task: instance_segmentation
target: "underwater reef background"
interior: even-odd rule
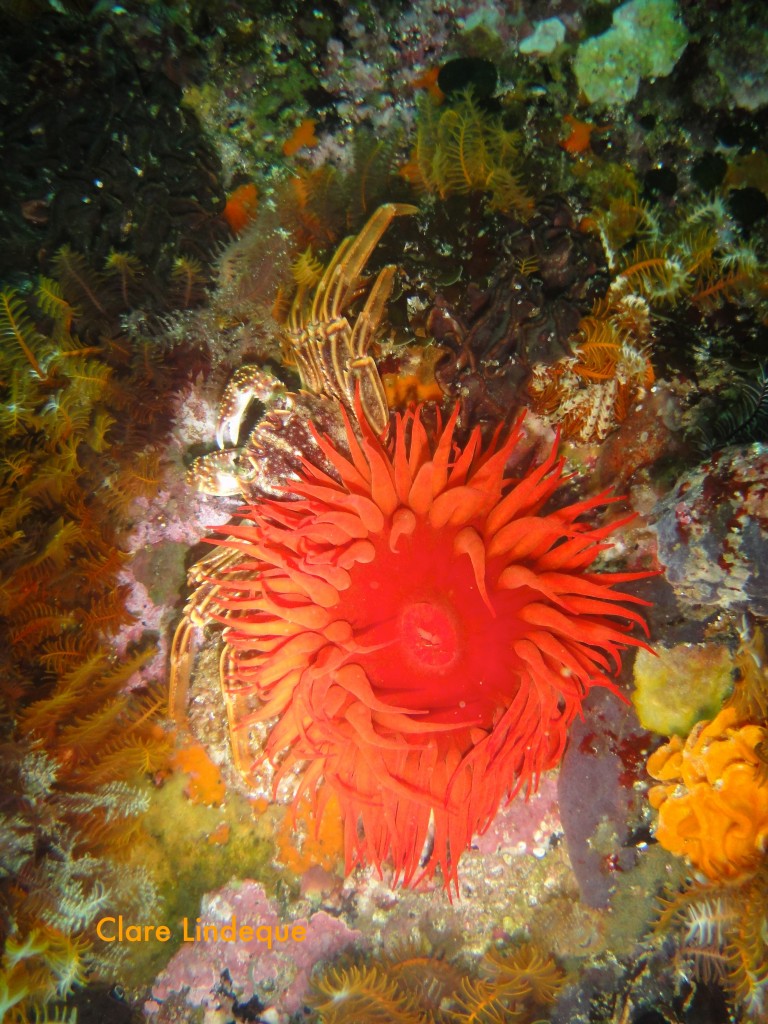
[[[762,3],[682,0],[286,3],[0,0],[0,662],[0,1017],[7,1022],[314,1022],[716,1024],[768,1017],[768,85],[768,16]]]

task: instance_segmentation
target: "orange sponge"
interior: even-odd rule
[[[764,753],[768,745],[768,729],[757,724],[740,723],[737,710],[729,705],[711,721],[699,721],[684,743],[678,736],[653,753],[646,764],[649,774],[661,783],[650,790],[649,801],[660,813],[655,837],[664,848],[689,858],[692,864],[710,880],[727,882],[749,877],[764,862],[768,845],[768,768]]]

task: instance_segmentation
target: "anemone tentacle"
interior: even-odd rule
[[[461,448],[455,442],[458,408],[429,435],[418,409],[397,416],[389,440],[381,440],[361,417],[358,436],[347,421],[348,454],[338,451],[327,437],[315,438],[331,472],[306,462],[300,480],[290,482],[295,501],[267,500],[244,509],[238,527],[222,527],[216,541],[239,553],[216,592],[217,615],[226,625],[228,679],[224,694],[235,704],[247,693],[260,703],[240,724],[274,721],[255,763],[267,758],[280,775],[299,774],[301,794],[314,793],[320,807],[334,790],[344,814],[346,865],[391,860],[396,875],[407,884],[440,868],[447,884],[457,885],[457,861],[474,836],[488,827],[500,803],[536,781],[561,759],[570,725],[593,686],[616,688],[612,678],[626,646],[646,646],[636,632],[646,626],[636,607],[648,603],[613,589],[647,574],[589,572],[615,526],[589,527],[580,517],[617,499],[608,493],[547,512],[543,511],[567,477],[555,447],[541,463],[514,479],[505,471],[524,437],[522,419],[483,448],[478,428]]]

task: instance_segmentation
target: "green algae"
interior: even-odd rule
[[[655,647],[656,656],[642,649],[638,651],[634,668],[635,689],[632,698],[639,719],[644,728],[666,736],[674,734],[686,737],[698,720],[714,718],[733,687],[733,665],[731,653],[724,644],[680,644],[668,649],[658,643]]]
[[[262,882],[268,891],[275,888],[279,875],[272,864],[274,845],[269,837],[273,813],[268,809],[260,818],[246,796],[229,787],[224,803],[217,807],[192,802],[185,794],[187,777],[181,772],[173,775],[159,788],[151,789],[150,806],[143,820],[144,834],[137,844],[133,856],[134,861],[144,866],[154,880],[159,892],[159,909],[152,921],[124,922],[167,926],[172,934],[169,941],[161,942],[154,938],[134,944],[123,970],[125,983],[138,987],[155,977],[181,943],[183,917],[193,921],[199,913],[202,895],[222,887],[234,878],[251,878]]]

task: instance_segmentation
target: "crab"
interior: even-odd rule
[[[414,205],[390,203],[378,207],[358,235],[343,239],[311,296],[304,285],[295,295],[284,332],[290,355],[298,369],[304,390],[291,394],[273,373],[254,365],[245,365],[236,372],[224,392],[216,435],[219,450],[194,461],[187,477],[199,490],[216,495],[239,495],[251,503],[266,495],[290,501],[290,478],[296,479],[304,459],[334,473],[316,440],[317,432],[328,435],[339,449],[347,445],[342,407],[353,424],[361,414],[379,435],[388,428],[390,412],[374,358],[368,353],[377,335],[396,274],[396,266],[388,265],[381,269],[352,325],[346,314],[364,286],[363,270],[381,236],[395,217],[417,213]],[[185,721],[196,631],[210,621],[208,610],[219,590],[218,579],[236,577],[238,554],[231,549],[217,548],[190,568],[188,580],[192,593],[171,645],[169,707],[177,723]],[[221,687],[227,712],[234,764],[247,779],[245,742],[242,727],[243,701],[228,683],[226,667],[222,664]],[[246,412],[252,400],[261,400],[266,410],[244,445],[237,448]]]
[[[338,434],[341,422],[339,404],[355,416],[357,403],[369,424],[380,435],[389,425],[389,410],[385,392],[370,348],[378,333],[397,269],[391,264],[381,269],[352,325],[346,313],[363,286],[362,272],[381,236],[395,217],[417,213],[417,206],[391,203],[378,207],[357,236],[349,236],[341,242],[312,294],[305,284],[297,289],[284,330],[289,357],[299,370],[303,391],[291,394],[273,373],[249,363],[235,373],[224,392],[216,435],[219,450],[196,459],[187,478],[200,491],[221,496],[240,494],[251,501],[261,494],[285,496],[285,480],[293,478],[302,458],[320,456],[310,425]],[[253,400],[260,400],[267,410],[242,448],[237,448],[246,412]]]

